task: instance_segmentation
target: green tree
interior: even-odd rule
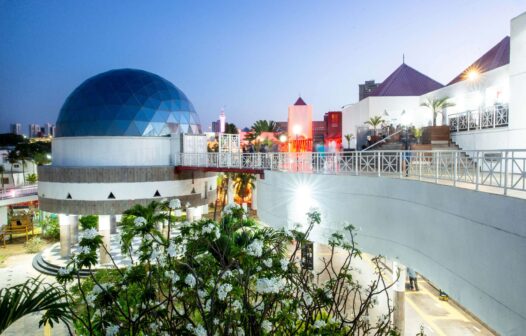
[[[334,234],[329,238],[330,253],[321,260],[322,265],[314,274],[299,261],[301,248],[306,245],[313,226],[321,224],[321,214],[316,211],[308,212],[304,229],[299,226],[290,231],[278,230],[258,225],[254,219],[248,218],[241,207],[232,203],[226,207],[219,222],[207,219],[178,225],[179,235],[169,238],[164,237],[157,229],[161,214],[173,209],[168,203],[140,207],[128,212],[128,221],[122,228],[121,248],[124,256],[135,260],[130,266],[89,273],[88,278],[81,283],[78,270],[82,267],[90,271],[97,261],[91,258],[102,242],[96,232],[88,228],[81,236],[81,251],[56,278],[66,288],[76,287],[67,298],[74,302],[70,307],[78,334],[101,335],[194,335],[356,335],[361,334],[392,335],[391,318],[392,308],[389,304],[384,314],[374,321],[369,319],[369,313],[376,304],[378,295],[385,295],[389,303],[388,291],[392,283],[383,277],[379,258],[373,259],[375,279],[367,284],[359,284],[352,276],[353,259],[361,256],[354,239],[354,228],[347,225],[345,233]],[[127,244],[130,238],[140,244],[133,252]],[[174,227],[175,223],[169,218],[169,226]],[[322,277],[331,281],[318,281]],[[338,261],[333,257],[338,252]],[[148,217],[137,216],[143,213]]]
[[[69,329],[69,324],[71,320],[70,307],[66,300],[67,294],[61,287],[45,283],[43,279],[37,278],[32,278],[21,284],[6,288],[0,290],[0,327],[0,334],[4,332],[9,326],[19,319],[30,314],[41,312],[45,312],[39,322],[39,327],[48,322],[52,328],[54,323],[64,322]]]
[[[374,116],[372,117],[363,124],[367,124],[373,127],[374,133],[374,135],[377,135],[377,127],[381,125],[381,124],[385,122],[384,119],[383,120],[381,116]]]
[[[437,114],[440,113],[442,114],[442,124],[446,126],[446,113],[445,109],[456,105],[453,103],[448,101],[450,97],[446,97],[440,98],[429,98],[424,102],[419,105],[430,109],[432,113],[433,126],[436,126],[436,122]]]
[[[5,169],[3,165],[0,165],[0,170],[1,186],[3,190],[5,185],[4,181],[4,177]]]
[[[348,144],[348,148],[350,148],[350,142],[352,138],[353,140],[354,136],[353,134],[346,134],[345,136],[344,134],[345,139],[346,139]]]
[[[243,199],[249,194],[250,190],[255,189],[255,185],[254,181],[255,179],[255,175],[246,173],[235,173],[232,178],[235,191],[238,196]]]
[[[239,132],[239,131],[235,124],[231,123],[225,123],[225,134],[238,134]]]
[[[278,128],[276,122],[271,120],[258,120],[252,125],[251,129],[255,136],[255,137],[259,136],[262,132],[277,132]]]

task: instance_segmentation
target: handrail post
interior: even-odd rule
[[[437,183],[438,185],[439,169],[439,164],[440,156],[440,152],[436,152],[436,157],[437,157],[436,161],[435,170],[435,183]]]
[[[458,176],[458,167],[457,169],[458,161],[458,151],[455,151],[454,167],[453,184],[455,187],[456,185],[456,184]]]
[[[417,153],[420,155],[419,162],[419,181],[421,181],[422,177],[422,165],[424,162],[425,157],[423,153],[421,152]]]
[[[357,177],[359,174],[359,167],[360,169],[359,160],[360,158],[359,157],[361,156],[361,152],[356,152],[356,173]]]
[[[509,151],[505,151],[504,174],[504,194],[506,197],[507,193],[508,185],[507,181],[508,171],[508,155]]]
[[[382,176],[381,175],[381,151],[378,151],[377,158],[377,166],[378,164],[377,171],[378,177]]]
[[[400,173],[399,176],[401,180],[403,177],[404,166],[403,157],[403,152],[399,151],[399,161],[400,165],[399,170]]]
[[[478,191],[479,190],[480,176],[480,170],[481,166],[480,162],[480,151],[476,151],[475,153],[476,159],[476,189],[474,190]]]

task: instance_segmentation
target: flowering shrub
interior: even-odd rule
[[[301,267],[299,254],[313,226],[321,222],[321,215],[316,211],[308,213],[309,223],[307,232],[276,230],[258,225],[252,218],[247,218],[242,208],[235,205],[226,206],[219,222],[206,219],[174,227],[171,204],[154,202],[145,207],[135,206],[126,213],[122,223],[121,250],[132,262],[130,266],[92,273],[88,279],[82,280],[78,275],[79,268],[92,268],[97,262],[94,252],[101,244],[101,239],[90,227],[84,228],[80,245],[85,247],[57,277],[62,285],[77,284],[71,295],[75,326],[79,334],[109,335],[296,335],[346,335],[370,333],[384,335],[393,333],[389,317],[392,309],[376,322],[369,321],[368,312],[375,304],[375,296],[386,294],[387,287],[379,271],[377,279],[367,286],[357,284],[352,276],[351,260],[360,253],[355,246],[352,226],[347,227],[347,234],[334,234],[330,242],[331,256],[323,261],[315,280],[312,272]],[[347,256],[340,267],[334,265],[333,256],[336,249],[344,250]],[[172,229],[178,229],[178,234],[163,231],[159,228],[166,221]],[[140,245],[135,251],[130,241],[135,237],[140,237]],[[380,267],[375,259],[378,272]]]

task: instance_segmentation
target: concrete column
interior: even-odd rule
[[[195,219],[195,209],[194,207],[190,207],[186,209],[186,214],[187,218],[186,218],[188,222],[193,222]]]
[[[0,227],[1,227],[8,224],[8,208],[7,206],[3,206],[1,207],[0,208]]]
[[[110,233],[112,234],[116,234],[117,232],[117,215],[110,215]]]
[[[78,243],[79,239],[78,240],[79,226],[79,216],[77,215],[70,215],[70,222],[71,228],[70,226],[71,242],[71,246],[73,246]]]
[[[251,206],[252,210],[256,210],[257,212],[257,193],[259,182],[259,176],[257,176],[256,179],[255,184],[255,188],[252,189],[252,201]]]
[[[234,191],[233,182],[231,178],[230,178],[228,182],[228,192],[227,190],[228,195],[227,200],[227,204],[235,203],[234,202]]]
[[[393,319],[394,325],[400,333],[400,335],[404,335],[405,328],[405,287],[406,279],[407,275],[405,266],[396,261],[393,261],[393,281],[396,280],[395,286],[393,286],[394,296],[393,300],[394,304],[394,308]]]
[[[110,263],[111,261],[109,254],[111,252],[110,237],[111,228],[110,219],[110,215],[99,215],[99,233],[102,237],[102,242],[103,246],[100,247],[100,262],[99,260],[100,265]]]
[[[60,253],[61,257],[69,257],[71,254],[71,227],[70,216],[65,214],[59,214],[59,218],[60,240]]]

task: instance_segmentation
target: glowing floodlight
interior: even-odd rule
[[[480,72],[478,69],[474,68],[472,69],[471,69],[467,72],[466,77],[469,81],[475,81],[479,79],[480,77]]]
[[[294,125],[292,130],[294,135],[297,136],[301,133],[301,125]]]
[[[285,134],[281,134],[279,138],[279,141],[283,143],[285,143],[287,140],[287,136]]]

